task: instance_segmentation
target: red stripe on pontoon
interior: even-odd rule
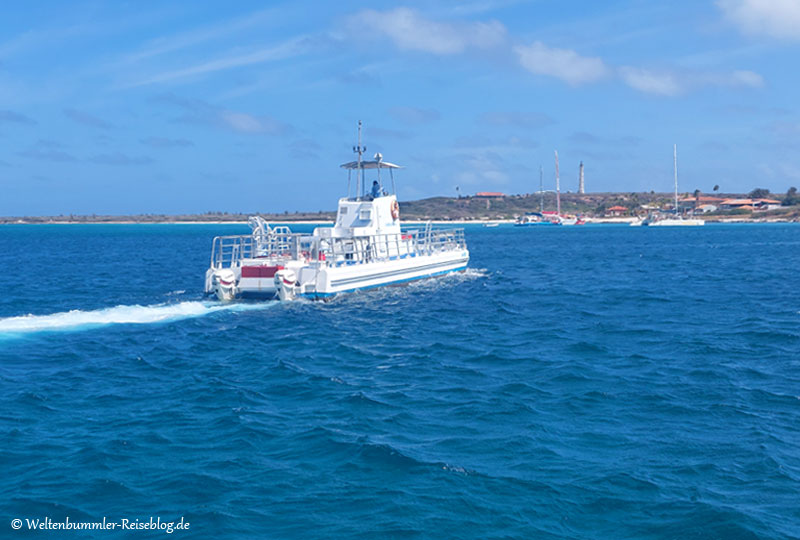
[[[243,266],[241,270],[241,278],[273,278],[276,272],[284,268],[283,266]]]

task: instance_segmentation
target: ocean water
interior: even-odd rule
[[[10,520],[32,518],[79,522],[184,518],[191,527],[170,535],[185,538],[800,538],[800,226],[790,225],[718,225],[680,230],[600,226],[554,228],[466,227],[472,258],[467,274],[341,297],[331,302],[217,304],[200,295],[213,235],[246,233],[245,226],[178,225],[3,226],[0,235],[0,537],[105,538],[163,537],[165,532],[13,531]]]

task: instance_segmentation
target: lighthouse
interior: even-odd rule
[[[584,194],[585,192],[584,177],[584,165],[582,161],[580,162],[579,171],[579,179],[578,194]]]

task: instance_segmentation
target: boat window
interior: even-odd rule
[[[371,217],[371,211],[369,210],[361,210],[359,217],[359,219],[364,220],[369,220]]]
[[[347,214],[348,207],[345,206],[340,208],[340,214],[343,215]]]

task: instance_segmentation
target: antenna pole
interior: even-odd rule
[[[358,146],[353,147],[353,151],[358,154],[358,169],[356,183],[356,198],[360,199],[361,190],[363,186],[362,154],[366,151],[366,147],[362,147],[361,143],[362,141],[362,121],[358,120]]]
[[[676,217],[679,216],[678,201],[678,183],[677,160],[677,146],[675,143],[674,146],[673,158],[674,164],[674,189],[675,211]]]
[[[378,182],[382,190],[382,183],[380,169],[381,171],[381,162],[382,158],[379,153],[375,155],[375,160],[377,163],[377,176]]]
[[[559,163],[557,149],[555,152],[555,163],[556,183],[557,205],[557,213],[560,217],[561,214],[560,193]]]

